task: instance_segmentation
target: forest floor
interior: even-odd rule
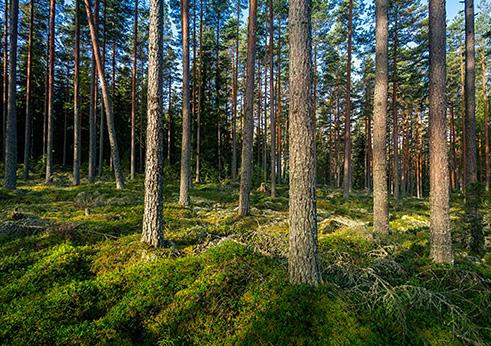
[[[0,344],[157,344],[161,345],[214,344],[286,345],[293,344],[371,345],[426,344],[432,345],[491,344],[491,256],[489,249],[483,260],[468,255],[460,245],[463,239],[461,196],[453,196],[451,212],[456,261],[454,266],[436,266],[429,260],[429,207],[427,199],[404,198],[398,202],[391,201],[390,236],[373,235],[371,224],[371,197],[365,192],[355,192],[347,202],[339,191],[325,188],[318,188],[319,249],[324,283],[315,288],[289,285],[287,270],[287,188],[279,186],[279,197],[273,199],[258,191],[252,194],[252,216],[243,218],[237,216],[238,186],[234,184],[199,184],[192,189],[192,207],[188,209],[178,206],[178,183],[166,185],[164,211],[166,248],[154,249],[140,242],[143,202],[143,180],[129,181],[125,190],[116,190],[110,179],[91,185],[71,186],[68,176],[58,176],[54,185],[45,185],[39,180],[21,183],[15,192],[0,189]],[[487,196],[482,208],[488,237],[491,232],[491,197]]]

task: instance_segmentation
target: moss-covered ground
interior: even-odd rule
[[[177,184],[167,185],[165,191],[165,236],[170,245],[162,249],[153,249],[140,242],[143,202],[143,184],[141,179],[129,182],[125,190],[116,190],[112,181],[74,187],[60,177],[54,185],[44,185],[39,181],[21,182],[16,192],[0,190],[0,344],[46,345],[61,344],[117,344],[201,345],[212,344],[264,345],[397,345],[401,344],[434,345],[491,344],[491,256],[480,259],[468,255],[461,245],[467,237],[460,221],[462,213],[461,196],[452,198],[452,228],[455,241],[456,262],[454,266],[435,266],[429,259],[429,208],[427,199],[406,198],[396,203],[391,201],[391,234],[383,238],[373,233],[371,227],[371,197],[365,193],[356,193],[346,202],[338,190],[318,188],[319,244],[324,283],[315,288],[289,285],[287,277],[288,202],[286,186],[280,186],[277,199],[255,191],[252,197],[252,216],[245,218],[237,217],[238,186],[233,184],[203,184],[194,186],[192,193],[192,208],[184,209],[177,205]],[[488,235],[491,216],[489,195],[482,207]]]

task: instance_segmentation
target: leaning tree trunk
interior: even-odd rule
[[[163,16],[161,2],[160,0],[150,0],[150,4],[148,66],[147,125],[146,154],[144,211],[143,220],[142,241],[157,247],[163,246],[164,242],[163,225],[163,183],[162,170],[164,158],[163,151],[163,119],[161,102],[162,96],[162,58],[163,54],[162,39],[162,30]]]
[[[290,121],[289,136],[290,173],[289,234],[289,255],[288,262],[290,282],[294,284],[301,284],[316,285],[321,282],[320,266],[317,245],[317,227],[316,196],[315,188],[316,182],[314,130],[312,95],[312,53],[311,30],[311,0],[291,0],[289,6],[289,35],[290,65],[289,69],[290,97],[289,117]]]
[[[182,114],[182,139],[181,156],[180,179],[180,191],[179,204],[183,206],[190,206],[190,193],[191,171],[190,163],[191,149],[191,117],[190,94],[190,74],[189,51],[189,0],[181,0],[182,44],[183,67]]]
[[[26,112],[25,123],[24,160],[23,179],[26,180],[29,178],[30,163],[31,145],[31,132],[32,114],[31,91],[32,75],[31,77],[32,69],[32,46],[33,40],[34,18],[34,0],[30,0],[29,10],[30,12],[29,33],[28,37],[27,58],[26,85]]]
[[[386,159],[387,161],[386,147],[387,106],[388,66],[388,31],[387,8],[387,0],[376,0],[376,70],[373,113],[373,226],[375,231],[383,233],[388,233],[389,229],[388,222],[388,208]]]
[[[99,51],[99,45],[97,40],[96,31],[94,24],[92,12],[90,5],[89,0],[84,0],[91,38],[93,51],[95,56],[96,64],[100,81],[104,105],[105,109],[107,126],[109,135],[111,153],[117,189],[121,189],[125,186],[123,171],[121,164],[117,142],[115,125],[114,121],[112,101],[107,88],[106,78],[103,72],[102,64]]]
[[[54,149],[53,142],[54,125],[53,102],[54,67],[55,41],[55,27],[56,5],[55,0],[50,0],[49,35],[49,54],[48,77],[47,117],[47,124],[46,169],[46,183],[48,183],[52,180],[53,170],[53,153]]]
[[[16,189],[17,153],[17,132],[16,101],[16,75],[17,61],[18,11],[18,0],[11,0],[10,17],[10,53],[9,58],[8,105],[8,109],[6,122],[5,173],[4,187],[8,189]]]
[[[243,216],[249,215],[250,211],[250,202],[249,200],[252,181],[253,134],[254,124],[253,112],[254,90],[254,74],[256,55],[256,26],[257,20],[256,16],[257,8],[257,0],[249,0],[249,22],[247,48],[246,79],[245,106],[241,165],[241,176],[239,206],[239,214]]]
[[[351,67],[352,45],[352,14],[353,0],[349,0],[348,25],[348,42],[347,65],[346,97],[345,100],[345,130],[344,153],[344,165],[343,188],[343,198],[348,198],[351,191],[352,159],[351,155],[352,151],[351,126]]]
[[[445,0],[429,0],[429,39],[430,53],[429,115],[430,125],[430,241],[431,246],[430,255],[435,263],[453,263],[452,242],[450,228],[449,205],[449,181],[446,129],[446,54],[445,50],[446,44],[446,29]]]
[[[79,92],[80,80],[79,82],[80,74],[80,0],[75,0],[75,37],[74,60],[74,85],[73,89],[74,105],[74,146],[73,169],[73,185],[80,185],[80,175],[81,153],[81,126],[80,103],[80,96]]]
[[[477,177],[476,133],[475,102],[475,44],[474,21],[474,0],[465,0],[465,43],[466,47],[465,52],[465,108],[466,152],[466,176],[465,191],[466,213],[467,221],[471,234],[470,248],[473,253],[481,255],[484,251],[484,236],[482,222],[482,217],[479,212],[480,200],[480,189]]]
[[[131,105],[131,139],[130,152],[130,178],[133,179],[135,178],[136,165],[135,148],[135,124],[136,102],[136,69],[137,59],[138,25],[138,0],[135,0],[134,15],[134,23],[133,46],[133,54],[132,77]]]

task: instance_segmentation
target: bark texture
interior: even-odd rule
[[[190,93],[190,74],[189,51],[189,0],[181,0],[182,44],[183,65],[182,114],[182,136],[181,155],[180,178],[180,191],[179,204],[183,206],[190,206],[190,193],[191,171],[190,163],[191,149],[191,116]]]
[[[254,119],[253,115],[254,89],[254,74],[256,55],[256,27],[257,17],[256,19],[257,4],[257,0],[249,0],[249,22],[247,48],[246,79],[245,106],[242,151],[241,164],[241,178],[239,204],[239,215],[244,216],[249,215],[250,209],[250,203],[249,199],[252,181],[252,171],[253,139]]]
[[[311,30],[311,0],[291,0],[289,6],[289,43],[290,55],[289,78],[290,89],[289,128],[290,181],[289,224],[289,257],[288,262],[290,282],[294,284],[301,284],[316,285],[321,282],[320,267],[317,246],[317,221],[315,184],[316,180],[315,167],[315,155],[312,89],[312,53]]]
[[[453,259],[449,212],[449,179],[446,129],[446,54],[445,50],[446,44],[445,39],[446,27],[445,0],[430,0],[429,5],[429,36],[430,56],[429,114],[430,128],[430,241],[431,245],[430,254],[435,263],[452,263]]]
[[[150,0],[150,7],[149,30],[149,39],[148,82],[147,111],[147,125],[145,187],[142,241],[157,247],[164,245],[163,222],[163,162],[164,158],[163,151],[163,123],[162,106],[161,102],[162,98],[162,25],[163,21],[162,4],[160,0]]]
[[[388,32],[387,9],[387,0],[376,0],[376,71],[374,97],[373,122],[373,223],[375,232],[388,233],[389,229],[388,222],[388,207],[386,159],[387,161],[386,146],[387,103],[388,69]]]

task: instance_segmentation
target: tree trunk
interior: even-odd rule
[[[282,155],[281,150],[282,150],[281,143],[281,111],[281,87],[282,89],[281,80],[281,23],[281,19],[279,19],[278,26],[278,32],[277,55],[277,62],[278,66],[277,79],[277,122],[276,120],[277,128],[277,157],[276,161],[277,165],[277,176],[278,182],[282,183],[281,182],[282,171],[281,164]]]
[[[470,250],[474,253],[480,255],[484,252],[484,237],[482,221],[482,217],[479,212],[480,200],[480,189],[477,178],[476,128],[475,107],[475,44],[474,21],[474,0],[465,0],[465,42],[466,46],[465,55],[465,101],[466,159],[466,196],[465,200],[467,221],[471,232]]]
[[[348,27],[348,41],[347,64],[347,76],[346,89],[345,108],[345,112],[344,157],[344,166],[343,189],[343,196],[346,200],[351,192],[351,171],[352,161],[351,154],[352,150],[351,127],[351,69],[352,43],[352,14],[353,0],[349,0]]]
[[[2,158],[6,159],[6,147],[7,135],[6,128],[8,113],[8,51],[9,29],[9,24],[8,26],[9,18],[9,0],[4,0],[4,27],[3,62],[3,98],[2,121],[2,137],[3,135],[2,144]]]
[[[466,102],[465,95],[465,68],[463,54],[463,46],[461,43],[459,50],[460,69],[461,79],[461,92],[462,100],[461,104],[462,104],[461,110],[462,114],[461,113],[462,121],[462,144],[461,149],[462,153],[461,157],[462,161],[462,185],[464,192],[467,180],[467,160],[466,158],[467,154],[466,145],[467,141],[466,128],[466,110],[465,106]]]
[[[429,0],[429,32],[430,60],[429,109],[430,131],[430,240],[431,247],[430,255],[435,263],[453,263],[452,242],[450,228],[449,206],[448,161],[446,131],[446,54],[445,50],[446,44],[446,29],[445,0]]]
[[[487,84],[487,78],[486,74],[487,70],[486,62],[485,49],[485,39],[483,35],[482,40],[482,49],[481,56],[482,72],[483,94],[484,120],[485,144],[485,158],[484,162],[485,166],[485,183],[486,191],[490,190],[491,179],[490,164],[490,154],[489,131],[488,105]]]
[[[50,0],[50,6],[49,29],[50,33],[49,38],[49,57],[48,80],[48,88],[47,111],[47,146],[46,153],[47,151],[46,164],[46,183],[48,183],[52,180],[53,170],[53,154],[54,148],[53,144],[54,124],[53,103],[54,73],[55,35],[55,25],[56,5],[55,0]]]
[[[105,109],[107,126],[109,135],[111,154],[115,176],[116,184],[117,188],[120,189],[124,188],[124,178],[123,171],[120,160],[113,114],[113,108],[111,98],[107,89],[107,85],[105,76],[103,72],[102,64],[99,51],[99,47],[97,39],[96,32],[93,20],[92,11],[90,5],[89,0],[84,0],[91,38],[92,43],[92,47],[95,57],[102,93],[103,100]]]
[[[90,86],[89,125],[89,154],[88,175],[88,179],[90,183],[94,183],[96,176],[97,154],[96,152],[97,148],[97,144],[96,113],[97,105],[96,107],[97,99],[97,70],[95,58],[95,53],[96,52],[92,51],[92,66]],[[96,10],[95,11],[94,19],[95,33],[95,39],[98,43],[98,23],[97,25],[98,1],[100,0],[95,0],[94,6]]]
[[[133,179],[135,178],[136,165],[135,150],[135,128],[136,98],[136,75],[137,53],[138,31],[138,0],[135,0],[134,15],[134,24],[133,47],[133,54],[132,77],[132,82],[131,105],[131,130],[130,161],[130,178]]]
[[[163,179],[162,175],[163,159],[163,118],[161,102],[162,96],[162,58],[163,54],[162,39],[163,10],[161,1],[157,0],[151,0],[150,4],[148,64],[148,83],[147,112],[148,116],[147,125],[146,159],[144,213],[143,218],[142,241],[156,247],[164,246],[163,221]]]
[[[104,146],[105,129],[104,122],[104,115],[103,102],[101,102],[100,116],[99,137],[99,149],[98,172],[98,176],[101,177],[103,172]],[[102,58],[102,62],[104,74],[106,73],[106,17],[107,1],[103,0],[103,8],[104,6],[103,15],[103,37]],[[111,98],[114,99],[114,96]]]
[[[18,11],[18,0],[11,0],[10,17],[10,43],[9,41],[10,46],[8,82],[8,110],[6,122],[5,175],[4,186],[8,189],[16,189],[17,152],[17,134],[16,99],[16,75],[17,61]]]
[[[398,60],[398,18],[399,14],[397,10],[397,3],[396,8],[394,30],[393,45],[394,43],[393,60],[392,89],[392,105],[393,127],[393,193],[394,199],[398,200],[399,198],[400,181],[399,170],[399,145],[398,120],[397,97],[398,71],[398,66],[397,68]]]
[[[26,83],[26,106],[25,129],[24,162],[23,175],[23,179],[26,180],[29,178],[30,163],[31,147],[31,132],[32,114],[31,91],[32,75],[31,77],[32,69],[32,48],[33,40],[34,18],[34,0],[30,0],[29,9],[30,14],[29,25],[29,30],[27,52],[27,60]]]
[[[269,81],[270,89],[270,130],[271,134],[270,157],[271,163],[270,161],[271,172],[270,170],[271,186],[271,197],[276,197],[276,128],[275,109],[274,105],[275,103],[274,98],[275,94],[274,89],[274,73],[273,56],[274,52],[273,31],[273,0],[269,0],[269,59],[270,77]]]
[[[373,117],[373,225],[375,231],[387,234],[389,230],[388,219],[387,173],[386,168],[387,157],[386,146],[387,106],[388,68],[388,32],[387,9],[387,0],[376,0],[376,66]]]
[[[291,122],[289,132],[290,175],[289,232],[289,256],[288,260],[290,283],[297,284],[316,285],[321,282],[320,266],[317,245],[317,219],[315,187],[316,183],[315,152],[312,95],[312,53],[311,30],[311,0],[291,0],[289,6],[289,35],[290,65],[289,69],[290,99],[289,117]]]
[[[191,116],[190,93],[190,79],[189,48],[189,0],[181,0],[182,46],[183,71],[182,108],[182,133],[181,156],[180,179],[180,191],[179,204],[186,207],[190,205],[190,193],[191,171],[190,167],[191,145]]]
[[[74,60],[74,107],[74,147],[73,170],[73,185],[80,185],[80,175],[81,153],[81,127],[80,104],[79,86],[80,86],[80,45],[80,0],[75,0],[75,37]]]
[[[236,131],[237,113],[237,97],[238,71],[239,61],[238,63],[239,55],[239,39],[240,19],[241,9],[240,0],[237,0],[237,26],[236,30],[235,51],[235,61],[232,67],[233,72],[232,81],[232,160],[231,167],[232,175],[232,180],[236,180],[237,168],[237,135]]]
[[[200,150],[201,143],[201,121],[202,103],[203,83],[202,79],[203,57],[202,43],[203,27],[203,5],[202,0],[200,0],[200,16],[199,49],[199,65],[198,80],[199,78],[198,87],[198,102],[197,119],[196,150],[196,161],[195,182],[199,183],[200,181],[201,148]]]
[[[246,217],[250,212],[250,203],[249,198],[252,181],[252,165],[253,143],[253,133],[254,125],[253,112],[254,90],[254,73],[256,54],[256,29],[257,17],[256,19],[257,4],[257,0],[249,0],[249,18],[247,49],[246,80],[245,106],[241,165],[241,177],[239,207],[239,214]]]
[[[63,136],[63,142],[62,163],[62,169],[65,170],[66,168],[66,164],[67,142],[67,135],[68,119],[68,115],[67,108],[63,106],[64,110],[64,115]],[[65,98],[64,102],[68,104],[69,98],[68,100],[69,95],[68,82],[69,78],[68,73],[68,66],[67,68],[65,86]]]

